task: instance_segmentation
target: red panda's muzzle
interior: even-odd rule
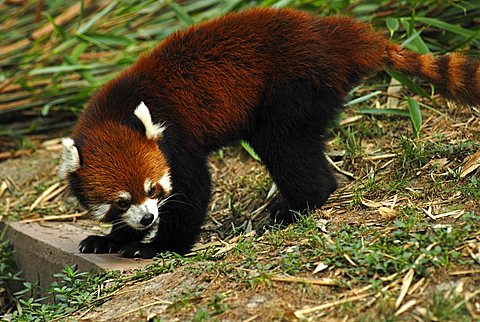
[[[158,199],[146,199],[142,204],[138,205],[131,205],[129,209],[121,215],[121,219],[129,226],[133,228],[133,229],[142,230],[149,228],[152,224],[158,220]]]

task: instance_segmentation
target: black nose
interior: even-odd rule
[[[140,222],[142,225],[146,226],[150,225],[153,221],[154,217],[151,213],[146,213],[148,214],[145,214],[142,218]]]

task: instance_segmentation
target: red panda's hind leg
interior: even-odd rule
[[[319,86],[307,79],[300,79],[280,86],[267,95],[262,102],[260,112],[246,139],[263,161],[272,178],[279,188],[280,194],[271,207],[272,217],[278,223],[288,224],[295,221],[295,215],[306,210],[313,210],[323,205],[337,186],[336,180],[331,172],[325,157],[322,139],[326,133],[326,129],[336,117],[338,112],[342,107],[342,100],[337,92],[326,86]]]
[[[313,210],[323,205],[337,186],[336,180],[330,170],[324,155],[323,145],[319,136],[304,136],[289,137],[278,144],[273,144],[270,138],[251,144],[263,161],[279,190],[280,194],[269,208],[273,220],[277,223],[286,225],[295,221],[298,213]]]

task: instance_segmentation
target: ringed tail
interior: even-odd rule
[[[399,44],[388,44],[386,48],[387,66],[392,69],[404,73],[408,75],[422,78],[428,81],[435,86],[438,91],[446,98],[455,102],[471,106],[480,106],[480,61],[466,56],[459,53],[454,53],[438,56],[434,56],[431,54],[422,54],[402,48]]]

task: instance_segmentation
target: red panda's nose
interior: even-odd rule
[[[146,213],[142,218],[140,222],[142,225],[147,226],[151,224],[154,218],[153,214],[149,213]]]

